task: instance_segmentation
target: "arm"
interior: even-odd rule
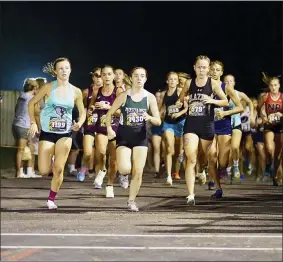
[[[40,103],[37,103],[35,106],[35,121],[37,125],[39,130],[41,129],[40,118]]]
[[[85,109],[87,106],[87,101],[88,93],[88,89],[89,88],[85,89],[82,91],[83,97],[83,102]]]
[[[117,96],[112,105],[108,111],[106,115],[106,119],[105,121],[107,129],[107,131],[112,131],[111,122],[112,115],[125,103],[127,95],[126,92],[124,92]]]
[[[122,88],[118,88],[116,92],[116,97],[117,97],[122,93],[124,92]],[[113,115],[116,117],[119,117],[121,113],[120,107],[119,109],[115,111]]]
[[[161,125],[161,121],[160,116],[156,99],[154,95],[150,93],[149,94],[149,98],[148,96],[149,102],[149,108],[153,116],[149,117],[149,121],[154,125],[156,126],[160,126]]]
[[[52,83],[48,83],[44,85],[39,89],[39,90],[37,94],[31,99],[28,105],[28,108],[30,120],[31,124],[36,124],[35,115],[35,105],[43,98],[47,95],[48,95],[50,87],[52,87]]]
[[[225,107],[229,106],[228,100],[224,92],[218,82],[213,79],[211,79],[212,89],[215,94],[219,97],[219,100],[213,99],[211,97],[211,99],[210,103],[220,107]]]
[[[89,104],[88,109],[92,110],[93,112],[94,109],[94,105],[97,97],[98,91],[100,89],[95,89],[93,92],[92,97]]]
[[[79,119],[77,123],[79,125],[79,129],[82,126],[85,121],[86,117],[86,113],[83,102],[83,97],[82,92],[79,88],[75,87],[75,103],[78,109],[79,113]]]
[[[262,107],[265,102],[267,98],[267,93],[262,93],[260,96],[259,103],[258,104],[258,108],[262,108]]]
[[[184,101],[184,99],[187,95],[189,91],[190,85],[192,80],[190,79],[188,79],[185,83],[180,94],[179,99],[178,99],[176,104],[181,102],[182,104]]]
[[[254,115],[254,107],[252,102],[246,94],[242,92],[238,91],[240,98],[241,99],[245,101],[247,103],[252,116]]]
[[[263,124],[264,124],[268,122],[268,119],[267,114],[265,109],[265,105],[264,103],[261,107],[260,112],[260,117],[262,118]]]
[[[231,86],[226,86],[226,94],[230,97],[232,101],[235,105],[235,108],[230,110],[225,111],[223,112],[224,116],[227,116],[243,112],[244,110],[242,105],[234,90]]]
[[[161,96],[161,98],[158,106],[159,110],[160,112],[164,106],[164,98],[166,91],[162,91]]]

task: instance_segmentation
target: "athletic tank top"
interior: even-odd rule
[[[181,121],[186,118],[186,115],[184,114],[178,118],[177,119],[173,119],[172,116],[172,114],[180,112],[185,107],[180,108],[176,106],[176,102],[178,99],[179,98],[177,88],[176,88],[174,92],[171,96],[168,96],[168,91],[166,91],[164,98],[164,102],[166,109],[165,117],[164,121],[171,124],[175,124]]]
[[[215,107],[214,112],[214,116],[215,128],[221,128],[225,126],[231,126],[231,116],[227,116],[222,119],[218,119],[216,116],[217,109],[218,110],[226,111],[230,110],[230,102],[228,107]],[[221,85],[221,87],[224,93],[226,94],[225,92],[225,88],[226,84],[222,82]],[[220,100],[220,98],[216,95],[215,94],[215,99]],[[227,96],[228,102],[229,100],[229,96]]]
[[[105,119],[106,121],[106,115],[108,111],[109,110],[103,109],[96,109],[94,113],[97,113],[97,117],[96,128],[96,132],[105,134],[106,133],[107,135],[107,129]],[[116,95],[117,87],[114,87],[113,92],[108,96],[104,96],[102,93],[102,89],[104,87],[102,87],[100,88],[99,88],[97,96],[95,103],[97,102],[101,102],[108,105],[112,106],[113,103],[116,98]],[[119,117],[113,116],[112,117],[111,124],[112,128],[113,126],[117,126],[118,128],[119,122]]]
[[[98,117],[97,112],[95,111],[86,119],[85,126],[85,131],[95,132],[95,127]],[[91,85],[88,89],[87,103],[86,107],[88,108],[91,100],[92,99],[93,91],[93,85]]]
[[[203,95],[207,95],[211,97],[214,97],[212,88],[211,79],[209,76],[206,83],[203,87],[199,87],[195,84],[196,79],[192,79],[189,90],[189,99],[188,103],[189,107],[188,109],[187,118],[189,118],[202,117],[202,121],[213,121],[214,119],[214,110],[215,106],[212,104],[206,104],[202,101]]]
[[[250,111],[248,106],[247,105],[245,109],[243,113],[242,111],[241,118],[241,127],[243,132],[247,132],[251,131],[250,121],[249,119],[250,115]]]
[[[121,107],[121,112],[120,125],[136,128],[134,127],[145,127],[146,123],[144,119],[143,114],[148,111],[149,106],[148,99],[148,91],[144,90],[143,91],[143,98],[138,102],[133,101],[130,94],[132,90],[125,91],[127,92],[127,96],[125,104]]]
[[[281,93],[279,93],[278,97],[275,101],[271,96],[271,93],[268,93],[267,98],[265,102],[265,108],[267,116],[273,113],[277,113],[278,112],[283,113],[283,103],[282,98],[283,100],[283,94]],[[281,117],[275,116],[270,120],[272,121],[272,125],[276,125],[280,124],[280,118]]]
[[[50,97],[45,101],[45,107],[41,110],[40,114],[40,118],[42,129],[45,132],[61,134],[67,133],[71,132],[72,122],[72,112],[74,105],[74,93],[73,88],[71,84],[69,84],[69,91],[67,97],[63,98],[58,97],[56,94],[57,85],[57,81],[54,81],[52,85],[53,85]]]

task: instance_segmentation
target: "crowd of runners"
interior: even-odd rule
[[[142,177],[146,163],[153,168],[155,178],[163,179],[163,165],[166,173],[164,183],[171,187],[175,180],[180,180],[180,170],[184,168],[184,176],[187,187],[186,201],[188,205],[195,205],[195,181],[203,185],[207,184],[209,190],[215,190],[211,197],[215,199],[223,198],[222,182],[244,181],[246,175],[254,176],[255,182],[270,182],[275,186],[282,183],[283,107],[283,95],[280,91],[280,77],[270,77],[263,73],[263,80],[267,88],[259,92],[258,97],[250,98],[243,92],[237,90],[235,77],[231,74],[224,75],[224,64],[219,61],[212,61],[206,56],[198,56],[193,66],[195,77],[183,72],[169,72],[166,77],[166,88],[153,94],[144,88],[148,75],[147,70],[142,67],[134,67],[128,76],[122,69],[106,65],[100,68],[95,68],[91,74],[93,82],[88,88],[82,90],[69,82],[71,71],[71,62],[66,58],[59,58],[45,66],[43,71],[52,75],[56,80],[48,82],[43,78],[30,78],[25,80],[24,89],[17,102],[12,130],[18,146],[16,166],[16,177],[21,178],[40,177],[44,175],[52,175],[51,187],[47,203],[48,209],[56,209],[55,198],[63,181],[65,166],[68,162],[68,173],[75,175],[81,183],[88,176],[94,179],[93,187],[98,189],[105,188],[106,198],[114,198],[114,184],[117,176],[120,186],[125,189],[129,188],[129,197],[126,205],[130,211],[139,211],[135,201],[142,183]],[[29,145],[31,156],[28,161],[26,174],[23,167],[26,146]],[[34,170],[34,154],[38,155],[38,176]],[[80,151],[83,153],[77,169],[76,164]]]

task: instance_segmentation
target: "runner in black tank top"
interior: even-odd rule
[[[165,108],[165,117],[162,130],[164,132],[166,147],[166,154],[165,158],[166,168],[167,177],[166,184],[172,185],[172,158],[175,154],[175,138],[178,145],[178,149],[176,154],[179,158],[183,145],[181,139],[183,135],[183,129],[186,117],[187,107],[185,109],[184,107],[180,108],[176,105],[176,101],[178,100],[181,90],[177,87],[179,82],[178,79],[178,74],[174,72],[169,72],[167,76],[168,89],[165,93],[162,103]],[[180,177],[175,177],[176,179],[180,179]]]
[[[77,179],[82,182],[85,178],[86,172],[91,178],[95,176],[94,169],[95,151],[95,126],[97,119],[97,114],[88,112],[86,120],[84,124],[83,131],[84,134],[83,139],[83,148],[82,167],[80,171],[77,175]],[[100,88],[103,84],[101,77],[101,68],[96,68],[91,72],[93,83],[91,86],[83,91],[84,105],[86,109],[88,108],[92,98],[94,92]]]
[[[132,179],[129,191],[129,197],[127,205],[130,211],[137,211],[139,210],[135,202],[135,200],[141,185],[143,171],[146,161],[148,149],[147,146],[147,142],[146,121],[150,121],[154,125],[161,125],[161,120],[159,114],[156,98],[150,93],[144,89],[144,85],[147,79],[146,69],[139,67],[132,69],[132,88],[122,93],[118,96],[109,110],[106,117],[106,123],[109,139],[115,138],[116,134],[113,130],[111,124],[112,115],[121,107],[121,120],[117,135],[117,150],[116,150],[118,170],[121,175],[128,175],[132,170]],[[153,116],[147,115],[150,110]]]
[[[176,104],[180,106],[187,94],[189,94],[188,103],[189,106],[184,129],[184,147],[187,159],[187,163],[185,173],[188,192],[187,202],[190,206],[195,204],[194,193],[195,175],[196,163],[198,159],[200,167],[203,167],[207,161],[207,154],[214,136],[214,105],[221,106],[228,106],[228,101],[220,85],[214,80],[208,77],[210,62],[209,58],[205,56],[198,56],[196,60],[194,67],[195,72],[197,77],[192,80],[188,80],[185,85]],[[215,93],[219,98],[219,101],[212,98]]]

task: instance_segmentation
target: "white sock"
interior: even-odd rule
[[[231,173],[231,171],[232,167],[230,166],[228,167],[227,167],[226,171],[227,169],[227,173]]]
[[[233,160],[233,164],[234,166],[238,166],[239,164],[239,160]]]
[[[33,173],[32,168],[33,167],[27,167],[27,174],[30,175]]]
[[[20,174],[24,174],[23,168],[24,167],[20,168]]]

